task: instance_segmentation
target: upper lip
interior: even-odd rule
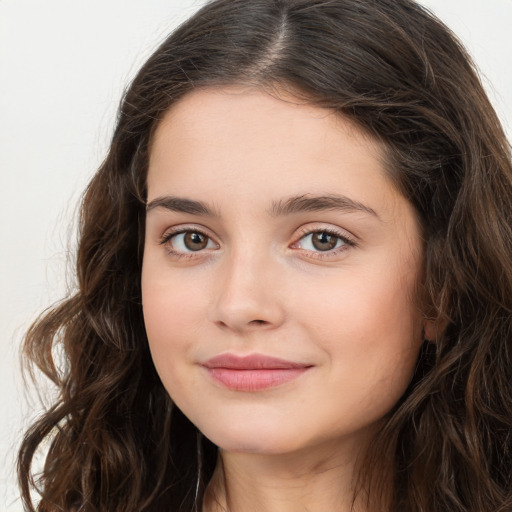
[[[221,368],[241,370],[274,369],[293,369],[306,368],[312,366],[311,364],[300,363],[264,355],[260,354],[253,354],[245,356],[240,356],[228,353],[216,356],[201,364],[207,368]]]

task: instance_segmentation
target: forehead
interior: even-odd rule
[[[188,94],[168,111],[155,131],[151,146],[149,186],[156,175],[165,174],[173,163],[174,175],[182,180],[193,174],[210,174],[214,172],[219,179],[224,175],[231,174],[232,178],[257,174],[262,177],[270,172],[273,183],[289,173],[318,181],[320,167],[343,171],[349,168],[356,173],[366,169],[380,175],[384,174],[384,151],[381,143],[366,134],[352,122],[330,110],[314,106],[287,94],[273,96],[260,90],[237,87],[200,89]]]
[[[340,130],[353,137],[353,144],[363,143],[373,148],[376,154],[383,154],[383,144],[366,132],[354,122],[331,108],[317,106],[314,102],[277,89],[265,90],[253,87],[233,86],[199,88],[185,95],[168,110],[158,125],[152,140],[153,145],[164,131],[171,131],[173,125],[181,134],[190,136],[196,133],[198,138],[213,127],[219,136],[221,128],[237,125],[236,134],[241,137],[263,135],[259,131],[261,124],[268,123],[275,132],[283,129],[286,136],[291,125],[294,125],[294,135],[299,139],[301,135],[310,140],[323,129],[322,137],[329,129]],[[206,143],[207,139],[203,138],[201,142]],[[274,140],[275,144],[279,144],[279,140]]]

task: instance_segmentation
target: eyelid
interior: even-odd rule
[[[357,246],[356,237],[352,234],[344,229],[336,226],[319,223],[311,223],[298,229],[293,237],[295,241],[289,245],[290,248],[307,253],[309,257],[320,259],[323,258],[331,258],[339,255],[339,254]],[[159,244],[167,247],[169,253],[178,258],[191,258],[200,256],[220,248],[220,244],[216,240],[209,230],[201,226],[195,225],[180,225],[167,228],[159,240]],[[173,237],[188,232],[196,232],[206,237],[215,244],[216,248],[206,248],[196,251],[178,251],[169,244]],[[298,246],[301,240],[307,236],[318,232],[324,232],[334,236],[343,241],[343,246],[326,251],[304,249]]]
[[[301,227],[294,237],[295,241],[289,246],[293,249],[303,251],[315,258],[327,258],[336,256],[352,248],[357,246],[357,244],[355,236],[343,229],[338,227],[318,223],[317,225],[309,225]],[[340,247],[325,251],[314,251],[298,247],[298,243],[306,237],[315,233],[319,233],[321,232],[325,232],[338,238],[345,243]]]
[[[174,226],[165,230],[164,234],[160,237],[159,244],[167,247],[167,249],[174,257],[194,257],[219,248],[220,246],[213,236],[204,228],[194,225],[177,225],[179,226]],[[198,233],[204,236],[216,245],[215,249],[207,248],[201,250],[186,252],[177,250],[171,246],[170,241],[179,234],[190,233]]]
[[[213,237],[204,229],[200,227],[192,225],[182,225],[178,226],[174,226],[165,230],[164,234],[160,237],[160,244],[164,244],[168,242],[171,238],[179,234],[190,232],[194,232],[199,233],[213,240]]]

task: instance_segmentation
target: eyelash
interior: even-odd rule
[[[164,234],[159,243],[163,246],[166,246],[167,251],[176,259],[187,259],[196,257],[196,252],[202,252],[200,251],[181,252],[173,249],[170,243],[172,239],[178,235],[188,233],[197,233],[203,236],[209,240],[213,239],[204,231],[196,227],[192,228],[188,228],[180,228],[176,230],[172,230]]]
[[[355,247],[356,243],[352,238],[332,228],[305,229],[301,231],[297,241],[290,245],[292,248],[308,236],[317,233],[325,233],[334,237],[342,241],[343,246],[326,251],[314,251],[302,249],[298,247],[295,249],[306,251],[315,258],[320,259],[332,257],[337,255],[351,247]],[[167,250],[175,259],[187,259],[197,257],[196,253],[202,252],[201,250],[197,251],[183,252],[177,251],[173,249],[170,243],[172,239],[178,235],[186,233],[197,233],[212,241],[212,239],[205,231],[195,228],[180,228],[176,230],[172,230],[164,234],[159,242],[161,246],[166,246]]]
[[[341,241],[344,244],[340,247],[325,251],[312,251],[303,249],[313,256],[312,257],[319,259],[325,259],[337,256],[351,247],[356,247],[356,241],[346,234],[331,228],[318,228],[314,229],[308,228],[304,228],[301,232],[296,242],[293,243],[292,246],[297,244],[308,236],[317,233],[325,233],[334,237]],[[298,248],[296,249],[300,250],[302,249]]]

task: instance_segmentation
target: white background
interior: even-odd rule
[[[74,240],[73,229],[76,203],[88,180],[103,158],[112,132],[116,108],[124,87],[139,67],[168,32],[202,4],[204,0],[90,0],[83,2],[64,0],[0,0],[0,276],[0,512],[22,512],[15,485],[13,463],[23,428],[38,410],[37,395],[28,396],[21,377],[18,351],[22,335],[38,312],[62,296],[66,289],[66,263]],[[512,34],[512,0],[423,0],[464,42],[480,68],[488,91],[510,137],[512,133]]]

